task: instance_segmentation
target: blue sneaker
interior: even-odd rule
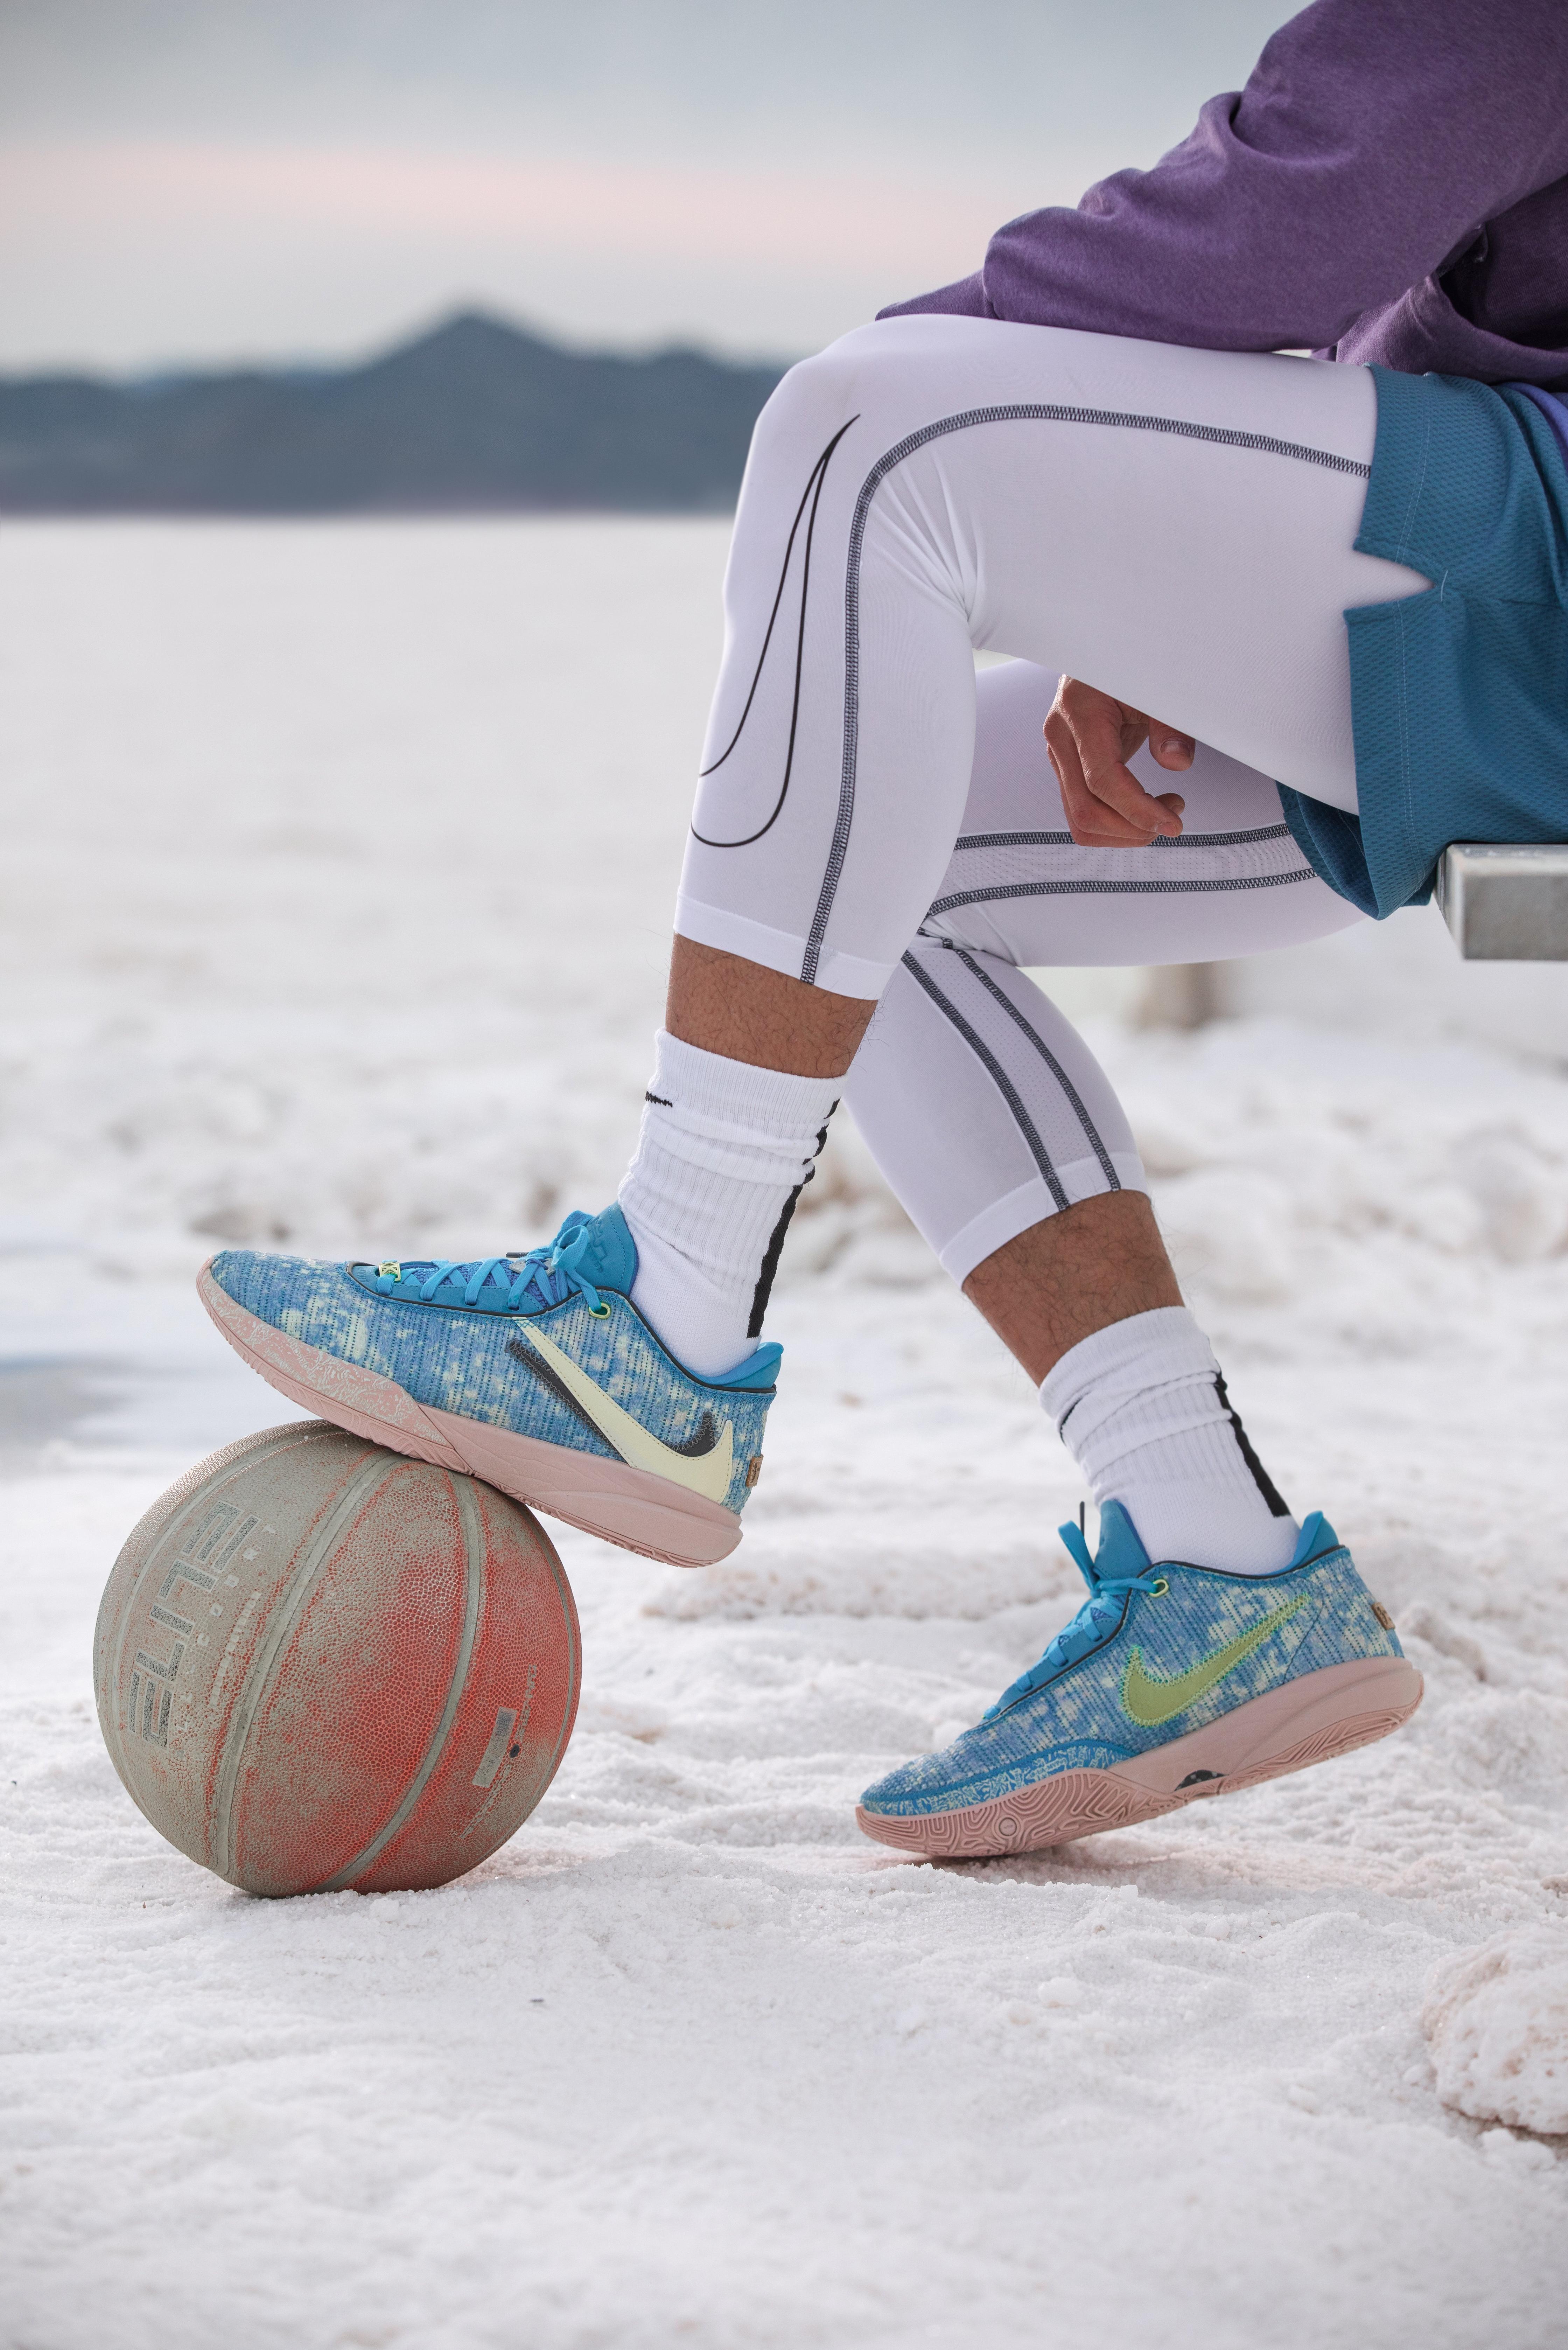
[[[1060,1529],[1090,1588],[1087,1603],[980,1721],[944,1751],[905,1764],[867,1790],[856,1816],[867,1835],[932,1858],[992,1856],[1044,1847],[1158,1816],[1196,1799],[1250,1786],[1371,1742],[1398,1728],[1419,1704],[1423,1684],[1394,1635],[1391,1617],[1368,1596],[1348,1552],[1319,1513],[1308,1518],[1289,1569],[1253,1578],[1170,1562],[1152,1565],[1125,1509],[1113,1500],[1103,1509],[1098,1553],[1093,1559],[1077,1526]]]
[[[717,1380],[699,1379],[670,1357],[629,1301],[638,1252],[618,1205],[595,1218],[574,1212],[546,1248],[481,1260],[332,1263],[232,1250],[214,1255],[200,1274],[202,1301],[227,1339],[272,1386],[324,1418],[399,1451],[480,1477],[529,1505],[643,1555],[683,1566],[715,1563],[739,1543],[741,1510],[760,1472],[762,1439],[783,1350],[768,1344]]]

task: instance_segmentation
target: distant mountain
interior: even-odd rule
[[[690,348],[671,348],[643,358],[575,352],[484,314],[463,314],[369,364],[336,369],[193,373],[127,383],[78,376],[0,377],[0,514],[281,514],[526,510],[701,511],[727,508],[738,491],[752,426],[784,367],[731,365]]]

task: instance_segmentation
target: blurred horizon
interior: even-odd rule
[[[573,349],[510,323],[497,312],[469,309],[347,366],[223,368],[118,377],[76,373],[0,373],[0,510],[8,515],[105,514],[291,514],[539,511],[712,513],[733,505],[756,416],[782,373],[782,362],[750,366],[671,345],[645,355]]]
[[[620,342],[593,333],[571,334],[504,304],[481,298],[437,304],[418,315],[396,320],[363,342],[336,352],[280,352],[229,357],[221,354],[189,361],[117,364],[113,361],[11,363],[0,357],[0,383],[31,385],[56,380],[94,381],[132,391],[180,387],[253,373],[281,383],[339,378],[384,365],[457,330],[475,327],[495,330],[575,359],[633,362],[691,355],[728,372],[774,367],[780,373],[802,354],[784,351],[742,354],[722,349],[711,339],[668,331]]]
[[[1278,0],[1116,0],[1090,12],[1062,0],[795,0],[787,13],[753,0],[583,0],[568,13],[527,0],[0,0],[0,369],[146,374],[240,365],[336,365],[370,354],[459,309],[489,309],[578,349],[642,349],[684,342],[731,359],[785,357],[815,348],[893,301],[974,269],[1001,222],[1047,203],[1073,203],[1097,177],[1153,161],[1188,130],[1204,98],[1240,86],[1285,9]]]

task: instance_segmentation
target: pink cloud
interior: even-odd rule
[[[1054,188],[857,173],[676,168],[353,147],[254,147],[128,142],[13,147],[0,161],[0,209],[16,238],[52,229],[77,237],[98,227],[118,240],[132,226],[159,238],[218,228],[385,239],[407,236],[665,259],[706,257],[820,267],[852,256],[857,265],[956,273],[974,265],[997,222],[1033,203],[1074,200],[1077,181]]]

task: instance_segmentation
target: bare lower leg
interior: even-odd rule
[[[1091,1197],[1031,1227],[982,1261],[964,1282],[963,1289],[1037,1385],[1073,1346],[1104,1327],[1135,1315],[1184,1303],[1146,1194],[1135,1190]]]
[[[982,1261],[964,1283],[964,1290],[1037,1384],[1072,1346],[1106,1326],[1142,1312],[1183,1302],[1145,1193],[1126,1191],[1094,1197],[1041,1222]],[[836,994],[722,951],[676,937],[665,1019],[669,1033],[701,1049],[753,1066],[805,1076],[834,1077],[847,1071],[875,1007],[869,1001]]]
[[[867,1000],[836,994],[735,956],[678,936],[674,941],[666,1015],[668,1033],[700,1049],[755,1066],[807,1077],[834,1077],[848,1070],[875,1006]]]

